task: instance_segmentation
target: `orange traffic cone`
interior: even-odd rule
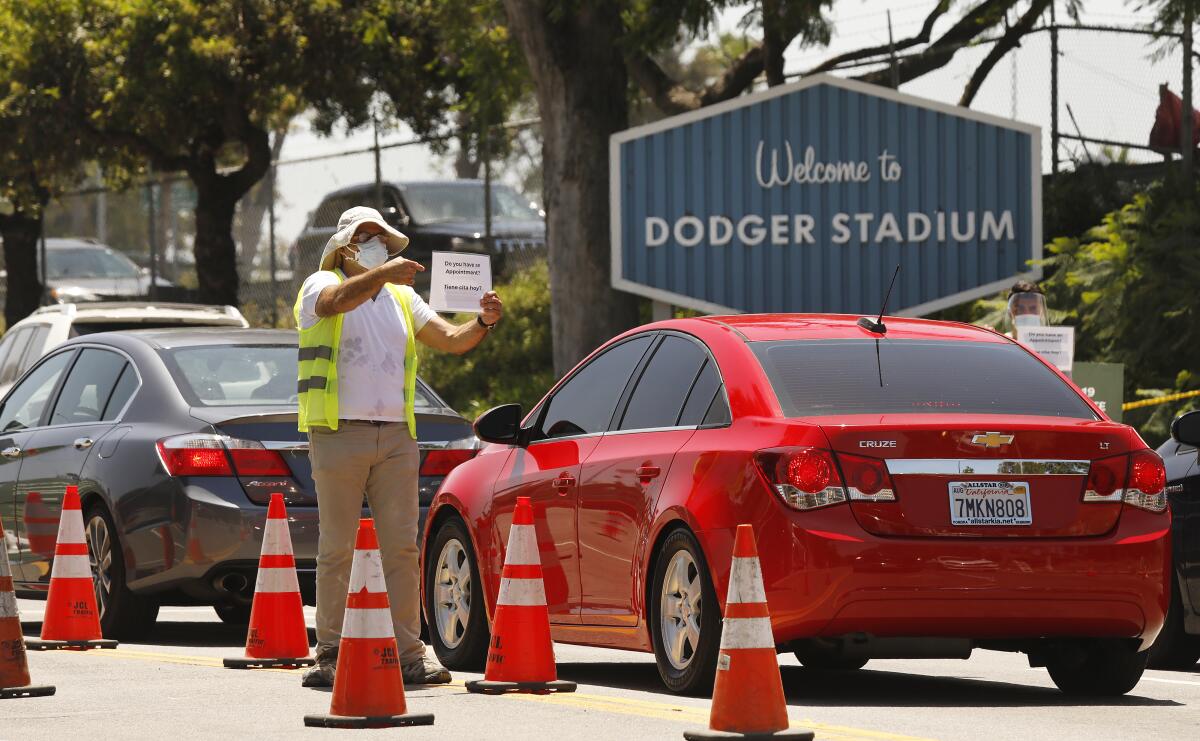
[[[434,722],[433,714],[408,714],[396,642],[376,532],[371,519],[361,519],[351,571],[346,609],[329,715],[304,715],[305,726],[344,728],[380,728],[384,727],[430,725]]]
[[[246,659],[228,658],[223,661],[226,668],[293,668],[312,665],[314,661],[309,657],[309,644],[284,500],[282,493],[272,493],[268,509],[245,650]]]
[[[753,529],[748,523],[737,527],[711,710],[709,730],[685,731],[684,739],[745,738],[798,739],[809,741],[815,736],[808,730],[790,730],[785,700]]]
[[[31,686],[24,643],[8,556],[8,546],[2,521],[0,521],[0,699],[54,695],[56,688],[52,686]]]
[[[31,492],[27,494],[23,520],[30,551],[34,554],[48,558],[53,555],[55,547],[55,538],[59,522],[52,511],[44,502],[39,492]]]
[[[492,639],[489,649],[484,679],[466,682],[469,692],[492,694],[511,692],[547,693],[576,691],[576,683],[558,680],[549,625],[548,612],[530,497],[517,497],[492,627]]]
[[[103,639],[99,619],[77,486],[66,486],[59,523],[59,528],[40,640],[26,642],[29,650],[116,648],[117,641]]]

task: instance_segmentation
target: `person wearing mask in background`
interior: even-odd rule
[[[1048,322],[1048,317],[1044,295],[1040,287],[1030,281],[1019,281],[1011,287],[1006,314],[1011,331],[1007,336],[1017,338],[1017,327],[1028,326],[1046,326]]]
[[[294,311],[299,331],[298,427],[309,435],[312,472],[318,499],[319,531],[316,583],[316,664],[303,675],[304,687],[333,686],[355,539],[365,495],[375,522],[403,677],[406,685],[450,682],[450,672],[427,657],[420,637],[419,574],[417,542],[419,461],[414,408],[418,341],[437,350],[461,354],[475,347],[502,317],[502,301],[491,291],[480,300],[481,313],[470,322],[457,326],[437,316],[410,286],[424,266],[399,256],[409,238],[387,224],[376,209],[355,206],[340,215],[337,232],[327,241],[318,270],[303,282]]]

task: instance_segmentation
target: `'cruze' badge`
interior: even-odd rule
[[[897,448],[897,441],[893,440],[863,440],[858,443],[859,448]]]
[[[1014,439],[1014,435],[1007,435],[995,432],[989,432],[982,434],[978,434],[973,437],[971,441],[972,444],[979,445],[989,448],[998,448],[1010,444]]]

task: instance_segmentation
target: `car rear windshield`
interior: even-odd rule
[[[241,326],[224,318],[206,320],[201,318],[195,321],[177,320],[173,321],[165,320],[137,321],[76,321],[71,326],[70,333],[71,337],[96,333],[144,329],[152,329],[203,326]]]
[[[232,345],[210,346],[205,345],[163,350],[159,351],[189,404],[208,406],[276,405],[295,406],[297,402],[298,348],[294,345]],[[443,409],[444,405],[418,383],[415,403],[416,407]]]
[[[952,341],[854,339],[768,342],[749,343],[766,372],[787,417],[890,413],[1009,414],[1094,419],[1099,418],[1070,386],[1020,346],[1014,344]]]

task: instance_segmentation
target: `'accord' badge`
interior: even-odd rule
[[[998,448],[1010,444],[1014,440],[1014,436],[995,432],[990,432],[982,434],[978,434],[973,437],[971,441],[972,444],[979,445],[989,448]]]

